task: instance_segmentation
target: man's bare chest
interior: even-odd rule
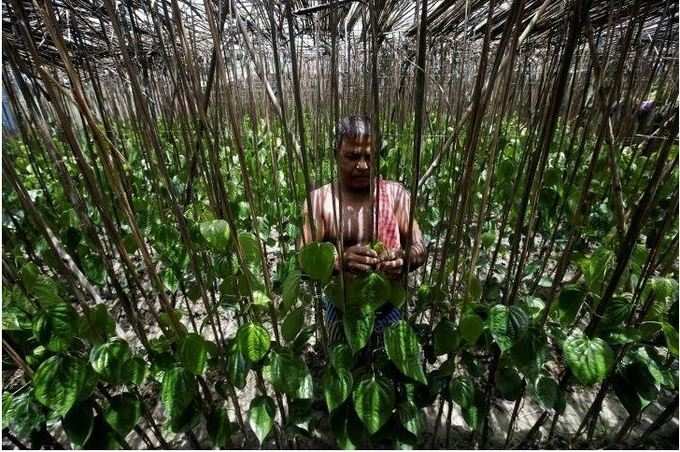
[[[369,239],[372,226],[372,211],[370,201],[364,202],[343,202],[342,208],[338,209],[337,203],[335,211],[325,212],[325,218],[327,226],[327,239],[333,242],[337,242],[340,233],[339,229],[342,224],[342,233],[345,246],[351,246],[358,243],[367,243]]]

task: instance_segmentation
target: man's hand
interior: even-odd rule
[[[404,264],[403,253],[400,249],[395,251],[387,251],[382,257],[381,262],[377,265],[376,270],[384,273],[388,276],[395,277],[399,276],[402,273]]]
[[[356,273],[363,273],[374,269],[376,265],[379,261],[377,253],[368,246],[360,245],[354,245],[344,250],[344,262],[345,270]],[[340,262],[339,257],[336,262],[336,268],[339,268]]]

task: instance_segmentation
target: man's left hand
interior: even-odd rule
[[[386,255],[382,258],[381,262],[377,264],[376,269],[377,271],[382,272],[389,276],[395,277],[400,275],[402,273],[404,265],[403,252],[400,250],[396,251],[390,251],[386,252]]]

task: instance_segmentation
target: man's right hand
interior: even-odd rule
[[[363,273],[374,269],[379,261],[377,253],[368,246],[357,244],[344,250],[344,270],[356,273]],[[339,257],[336,261],[336,269],[339,269],[340,263]]]

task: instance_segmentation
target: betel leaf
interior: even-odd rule
[[[119,395],[114,396],[110,401],[109,407],[104,411],[104,417],[107,423],[117,432],[124,437],[134,428],[142,414],[142,402],[130,393],[124,393]]]
[[[341,405],[349,396],[351,393],[353,382],[352,374],[347,370],[342,368],[336,369],[331,367],[326,369],[323,376],[324,397],[330,413],[331,412]]]
[[[354,307],[344,312],[343,321],[343,327],[346,339],[354,354],[365,347],[372,333],[374,325],[375,315],[372,309],[362,309]]]
[[[170,431],[174,433],[181,433],[188,432],[200,423],[201,418],[200,414],[199,403],[197,400],[192,400],[190,404],[180,413],[174,416],[170,417],[169,422]]]
[[[53,279],[40,275],[39,276],[32,286],[27,288],[30,294],[34,296],[42,307],[48,307],[54,304],[60,304],[65,303],[59,294],[59,290],[57,285]]]
[[[77,447],[82,447],[88,440],[93,430],[94,424],[94,411],[91,402],[85,402],[76,405],[71,408],[62,419],[62,426],[70,442]]]
[[[258,262],[260,254],[258,238],[252,233],[247,231],[242,231],[238,234],[238,238],[239,244],[243,252],[243,256],[247,264],[254,264]]]
[[[254,290],[256,291],[253,291],[253,304],[257,306],[261,306],[265,307],[270,305],[271,301],[271,300],[267,295],[267,294],[262,291],[258,290]]]
[[[314,395],[314,384],[311,373],[308,370],[301,383],[295,392],[292,397],[299,399],[313,399]]]
[[[253,399],[251,402],[248,415],[249,424],[258,439],[261,446],[272,429],[275,414],[275,408],[274,401],[270,398],[266,396],[261,396]]]
[[[227,221],[219,219],[215,220],[207,221],[200,224],[200,233],[214,250],[222,252],[227,250],[230,234],[230,230]]]
[[[463,418],[468,425],[472,430],[476,430],[479,426],[479,411],[478,407],[474,405],[471,405],[461,410],[462,412]]]
[[[527,315],[520,306],[507,306],[499,304],[490,309],[487,323],[492,336],[503,352],[510,349],[515,341],[521,338],[527,331],[529,324],[529,319]]]
[[[2,331],[31,331],[33,323],[28,313],[18,306],[4,306],[2,310]]]
[[[473,345],[477,342],[483,330],[483,323],[481,318],[477,315],[470,312],[465,314],[462,318],[460,322],[459,328],[461,337],[465,340],[468,344]]]
[[[450,380],[449,385],[449,393],[452,400],[462,408],[466,408],[472,405],[474,401],[475,389],[473,381],[468,377],[457,377]]]
[[[281,308],[282,312],[286,312],[295,305],[298,296],[300,284],[301,272],[295,269],[288,273],[282,284],[282,301]]]
[[[206,425],[206,429],[214,447],[221,449],[229,448],[231,441],[232,429],[227,410],[223,408],[218,408],[211,412],[207,419]]]
[[[13,409],[14,397],[11,392],[4,391],[2,395],[2,429],[8,428],[8,427],[13,416]]]
[[[679,342],[678,331],[670,324],[666,322],[662,322],[662,329],[664,333],[668,350],[676,357],[678,357],[678,352]]]
[[[513,401],[521,397],[524,386],[524,382],[517,372],[513,369],[509,367],[503,367],[496,372],[495,378],[496,388],[503,399]]]
[[[3,413],[3,423],[8,422],[12,431],[20,438],[29,438],[32,432],[40,430],[43,426],[45,421],[45,409],[36,402],[34,395],[35,390],[29,390],[15,396],[12,401],[9,413]],[[3,399],[3,411],[5,411],[4,401]],[[7,420],[4,416],[7,415]]]
[[[397,410],[400,422],[407,431],[418,437],[424,429],[425,423],[425,419],[422,410],[415,405],[412,401],[408,400],[399,405],[398,410]]]
[[[614,354],[609,345],[599,338],[592,338],[579,334],[573,334],[564,341],[563,346],[563,350],[567,365],[578,380],[585,385],[592,385],[601,382],[603,380],[614,363]]]
[[[575,319],[585,297],[585,292],[576,286],[568,286],[561,290],[558,301],[556,310],[559,322],[563,326],[569,326]]]
[[[644,401],[649,402],[655,401],[657,398],[659,390],[654,378],[648,367],[643,363],[639,361],[634,361],[623,368],[623,376],[630,382],[632,387],[634,387],[636,392]]]
[[[460,336],[454,323],[447,319],[442,319],[433,331],[433,342],[435,355],[440,356],[449,353],[455,353],[460,345]]]
[[[384,335],[385,349],[388,356],[402,373],[411,378],[424,384],[427,384],[421,361],[421,346],[415,333],[406,321],[402,320],[384,329]]]
[[[88,363],[79,359],[60,356],[53,356],[42,363],[33,376],[34,392],[36,400],[50,409],[57,415],[62,416],[67,413],[78,399],[89,379]]]
[[[305,363],[299,356],[295,356],[289,351],[280,349],[271,351],[265,374],[275,389],[288,395],[293,396],[302,383],[309,371]]]
[[[643,407],[643,403],[634,386],[625,378],[617,372],[612,376],[612,386],[617,397],[621,403],[631,416],[635,416],[639,414]]]
[[[185,369],[181,367],[175,367],[164,372],[162,381],[161,394],[161,400],[168,416],[171,418],[175,418],[181,415],[189,406],[194,399],[197,389],[197,385],[195,376]]]
[[[630,312],[632,306],[631,303],[622,297],[614,297],[605,308],[602,320],[600,323],[600,330],[616,328],[623,324]]]
[[[119,338],[115,338],[104,344],[93,347],[90,353],[89,359],[95,371],[111,383],[118,384],[123,382],[125,375],[125,364],[131,357],[130,349],[127,342]]]
[[[305,310],[303,306],[290,312],[283,321],[281,331],[284,339],[289,342],[295,339],[302,326],[304,322],[304,318]]]
[[[356,413],[350,405],[346,404],[330,414],[330,424],[338,446],[343,449],[348,450],[354,450],[366,435],[361,422]]]
[[[115,335],[115,322],[108,312],[104,303],[100,303],[93,308],[86,311],[80,321],[80,334],[87,339],[94,345],[98,345],[107,341],[110,337]]]
[[[302,248],[299,255],[299,261],[302,271],[313,279],[326,283],[332,274],[335,261],[335,255],[336,253],[335,246],[327,242],[314,242]]]
[[[98,415],[93,420],[93,430],[88,440],[82,447],[85,450],[111,450],[120,449],[121,445],[119,441],[119,437],[106,422],[103,417]]]
[[[134,357],[126,362],[124,365],[123,377],[124,381],[136,385],[141,385],[144,381],[147,375],[148,371],[147,365],[143,359],[139,357]]]
[[[242,390],[246,384],[246,378],[249,371],[249,366],[245,358],[238,347],[232,346],[227,353],[226,366],[226,370],[227,376],[233,385]]]
[[[478,301],[481,297],[482,291],[482,287],[480,282],[476,275],[471,275],[469,280],[468,287],[468,295],[472,301]]]
[[[542,376],[540,376],[536,384],[535,393],[538,400],[542,407],[546,409],[554,409],[560,395],[560,391],[558,383],[553,378]]]
[[[190,333],[183,338],[179,349],[181,360],[185,368],[195,375],[202,375],[206,368],[208,359],[208,348],[207,341],[201,336],[195,333]]]
[[[70,305],[65,303],[57,303],[47,307],[36,319],[33,325],[33,332],[35,336],[41,344],[45,345],[48,350],[56,352],[65,351],[68,349],[75,335],[78,331],[78,315],[74,308]]]
[[[356,413],[367,429],[372,434],[376,433],[388,420],[391,416],[395,403],[395,394],[392,382],[383,377],[372,374],[365,377],[356,387],[353,392],[353,403]]]
[[[399,308],[405,303],[407,294],[405,289],[400,282],[389,281],[390,287],[390,291],[389,295],[387,299],[394,307]]]
[[[377,310],[390,299],[392,290],[391,286],[387,279],[378,273],[372,272],[348,282],[347,293],[347,304],[353,306],[357,306],[363,309],[369,307],[373,310]]]
[[[242,326],[239,330],[236,337],[239,348],[244,357],[250,362],[253,363],[260,361],[266,354],[269,350],[270,346],[270,335],[262,326],[254,323],[250,323]]]
[[[334,346],[331,350],[329,356],[329,362],[333,368],[337,370],[342,369],[351,370],[354,364],[354,361],[351,349],[345,344],[341,343]]]

